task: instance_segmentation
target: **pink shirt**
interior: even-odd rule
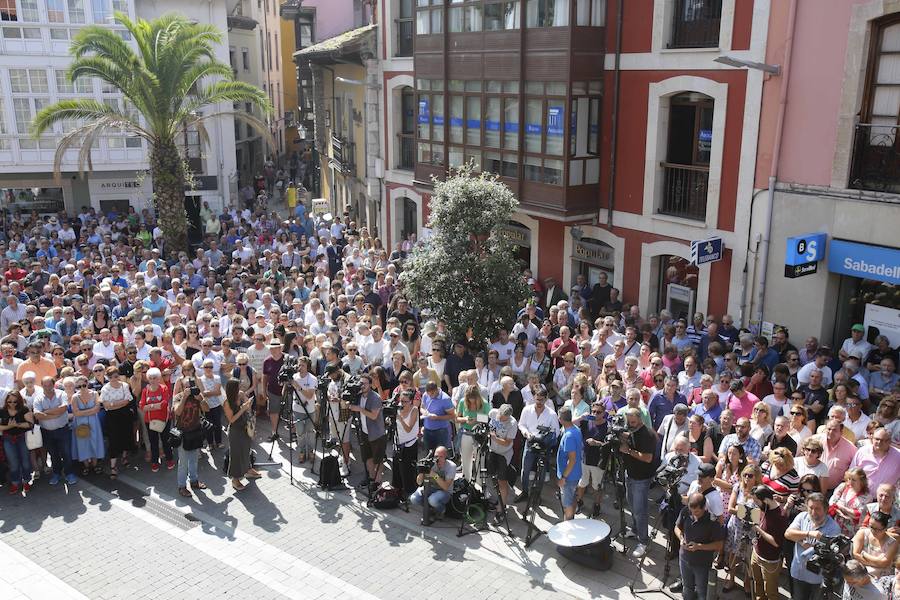
[[[856,454],[857,450],[855,445],[844,437],[840,438],[836,446],[833,450],[829,448],[829,445],[824,436],[820,437],[823,447],[823,455],[821,459],[828,467],[828,485],[832,489],[838,486],[843,480],[845,474]]]
[[[751,418],[754,405],[760,401],[758,397],[748,392],[747,391],[742,399],[732,394],[728,397],[726,408],[730,409],[734,415],[734,422],[741,418]]]
[[[896,485],[900,476],[900,450],[893,447],[889,448],[887,455],[880,459],[874,456],[873,445],[866,445],[859,449],[852,460],[850,467],[861,467],[867,475],[869,488],[873,495],[880,484],[885,483]]]

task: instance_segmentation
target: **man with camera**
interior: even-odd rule
[[[490,424],[490,453],[488,461],[488,471],[491,476],[497,478],[500,496],[495,521],[499,523],[505,518],[505,513],[508,502],[509,489],[508,478],[508,467],[513,457],[513,443],[518,433],[518,423],[512,415],[513,407],[509,404],[503,404],[497,409],[492,409],[489,414]]]
[[[448,449],[444,446],[440,446],[434,451],[432,464],[423,469],[421,467],[416,479],[419,488],[409,497],[410,503],[421,506],[426,499],[430,506],[436,513],[437,518],[441,518],[445,512],[445,508],[451,497],[450,490],[454,480],[456,471],[456,465],[448,459]],[[426,478],[430,481],[430,485],[425,486]]]
[[[315,426],[314,422],[316,409],[315,403],[318,383],[316,379],[309,371],[310,362],[308,357],[303,356],[297,360],[297,371],[292,378],[292,385],[295,391],[292,408],[294,417],[294,424],[297,437],[298,463],[304,463],[308,458],[312,461],[314,450],[314,436]]]
[[[198,466],[199,452],[205,438],[201,424],[202,416],[209,408],[195,379],[187,379],[185,389],[174,398],[174,407],[175,425],[181,433],[181,443],[178,447],[177,481],[179,495],[183,497],[192,497],[191,491],[186,488],[189,480],[193,491],[207,489],[207,485],[199,480]]]
[[[371,379],[369,374],[363,374],[359,376],[360,382],[360,394],[358,402],[350,405],[349,410],[360,414],[360,423],[362,430],[362,444],[361,453],[367,469],[367,476],[370,493],[377,488],[386,447],[385,427],[382,401],[378,394],[371,389]]]
[[[351,444],[347,432],[350,413],[348,404],[340,399],[347,380],[347,375],[338,364],[328,364],[325,368],[325,374],[330,381],[327,388],[327,396],[330,407],[330,411],[333,418],[327,425],[331,435],[340,441],[344,464],[349,467]]]
[[[725,537],[725,531],[718,521],[712,518],[707,509],[707,497],[700,493],[692,493],[688,499],[687,506],[682,509],[675,526],[674,534],[680,543],[679,564],[683,586],[682,596],[685,600],[706,599],[710,571],[716,553],[722,549]]]
[[[606,408],[601,400],[595,400],[591,407],[591,414],[581,421],[582,436],[584,441],[582,475],[577,491],[577,503],[580,509],[586,490],[590,485],[594,488],[596,497],[591,515],[594,519],[601,513],[602,485],[605,476],[604,465],[600,464],[604,461],[604,444],[606,440],[608,431],[608,424],[606,418]]]
[[[548,396],[546,388],[541,387],[534,396],[534,403],[523,408],[518,425],[525,442],[522,471],[522,491],[513,501],[519,503],[527,500],[529,495],[529,485],[531,473],[537,462],[538,456],[530,443],[533,439],[544,436],[540,429],[545,428],[550,430],[550,438],[543,437],[551,449],[559,430],[559,424],[556,414],[547,406]]]
[[[822,596],[822,588],[823,578],[820,572],[814,572],[808,568],[808,563],[815,553],[816,543],[826,537],[832,537],[840,534],[840,527],[827,512],[828,506],[824,494],[816,492],[806,496],[806,511],[798,514],[785,532],[785,539],[795,542],[794,553],[790,569],[792,584],[792,600],[819,600]]]
[[[632,513],[633,527],[631,534],[637,537],[638,543],[631,555],[635,558],[642,558],[646,552],[649,541],[648,523],[649,519],[649,490],[654,471],[652,463],[656,447],[656,437],[644,424],[640,408],[629,407],[625,411],[628,430],[620,435],[620,450],[626,473],[626,490]]]

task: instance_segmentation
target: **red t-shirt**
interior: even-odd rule
[[[144,388],[141,394],[140,407],[144,411],[144,419],[147,424],[152,420],[167,420],[169,415],[170,393],[168,386],[164,384],[160,384],[156,390],[153,390],[148,386]],[[162,402],[162,406],[159,409],[146,411],[145,406]]]

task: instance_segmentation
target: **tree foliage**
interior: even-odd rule
[[[125,103],[109,104],[92,99],[64,99],[39,111],[32,124],[33,134],[38,136],[58,124],[75,124],[62,138],[56,153],[54,171],[59,176],[63,157],[68,150],[77,148],[79,170],[92,169],[91,150],[99,136],[120,133],[143,138],[149,145],[154,192],[167,250],[185,250],[187,223],[183,202],[185,179],[183,164],[178,154],[178,141],[187,129],[197,131],[202,141],[209,146],[206,122],[227,115],[246,122],[272,146],[274,141],[265,122],[249,113],[232,109],[234,103],[252,102],[268,116],[272,109],[266,93],[252,84],[236,81],[230,66],[215,59],[216,47],[222,43],[222,32],[211,25],[192,22],[180,14],[168,14],[152,21],[132,20],[122,12],[115,12],[115,20],[126,28],[133,38],[133,45],[127,42],[115,31],[99,24],[82,27],[69,48],[73,58],[68,73],[69,80],[96,77],[122,92]]]
[[[417,306],[430,309],[434,316],[445,321],[452,339],[472,337],[478,345],[493,336],[500,327],[508,327],[528,295],[528,289],[514,254],[513,247],[503,230],[519,204],[511,190],[492,175],[474,173],[470,164],[454,172],[444,181],[436,181],[430,207],[429,227],[433,230],[433,237],[423,245],[415,249],[407,260],[400,278],[403,293]]]

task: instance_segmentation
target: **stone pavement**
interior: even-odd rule
[[[524,547],[525,526],[518,517],[510,517],[515,539],[491,532],[456,537],[456,521],[441,521],[423,532],[417,512],[373,510],[354,492],[325,492],[316,487],[308,468],[294,469],[295,483],[290,485],[286,463],[277,446],[273,458],[281,465],[266,469],[266,476],[237,494],[203,457],[200,474],[210,487],[188,500],[176,496],[174,472],[151,473],[139,457],[117,482],[93,476],[71,487],[50,488],[42,478],[27,498],[0,496],[0,538],[26,562],[42,569],[74,593],[89,598],[186,598],[217,594],[232,598],[468,598],[631,597],[627,585],[637,571],[633,560],[617,553],[612,571],[591,571],[562,559],[543,535],[529,549]],[[649,573],[660,573],[662,549],[655,546],[635,587],[657,584]],[[544,530],[556,521],[553,496],[547,493],[538,523]],[[51,595],[18,584],[14,598],[47,598]],[[618,528],[617,513],[605,516],[615,532]],[[255,448],[261,460],[269,452],[269,443]],[[213,464],[221,466],[221,452],[213,455]],[[79,597],[60,593],[52,593],[53,598]],[[260,421],[260,439],[266,429]]]

